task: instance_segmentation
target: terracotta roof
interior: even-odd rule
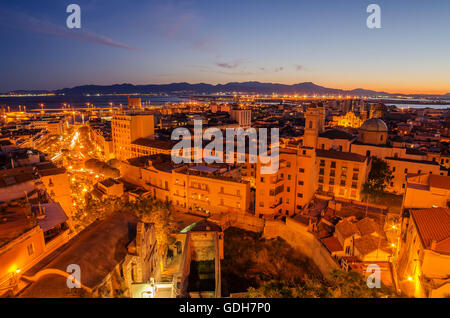
[[[366,159],[366,157],[355,153],[330,150],[316,149],[316,153],[317,157],[328,158],[340,160],[351,161],[360,162],[364,162]]]
[[[431,174],[429,177],[429,183],[430,187],[445,189],[449,189],[450,191],[450,176],[444,176]]]
[[[379,226],[372,218],[367,217],[357,222],[356,225],[358,228],[362,236],[363,235],[375,233],[381,234],[382,233]]]
[[[336,231],[337,231],[342,234],[343,237],[346,238],[352,236],[353,234],[360,235],[360,232],[358,228],[355,224],[344,219],[345,220],[340,221],[336,226]]]
[[[369,234],[370,235],[365,235],[355,240],[355,249],[357,249],[361,254],[366,255],[371,252],[376,251],[377,249],[389,252],[389,250],[385,247],[387,246],[387,242],[386,240],[375,237]]]
[[[433,250],[444,253],[450,253],[450,209],[446,208],[429,208],[431,209],[411,210],[411,216],[416,226],[424,248]],[[433,240],[437,245],[432,249],[432,244]]]
[[[344,251],[342,246],[339,242],[338,239],[333,236],[330,237],[322,239],[322,241],[330,252]]]
[[[331,129],[319,134],[319,137],[330,139],[338,139],[351,140],[355,138],[354,136],[342,130],[338,129]]]
[[[138,145],[147,147],[152,148],[154,148],[166,150],[171,150],[173,147],[177,142],[169,140],[163,140],[144,138],[140,138],[132,142],[133,145]]]

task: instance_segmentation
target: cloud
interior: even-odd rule
[[[24,13],[2,10],[0,14],[0,25],[7,27],[36,33],[56,36],[99,44],[130,50],[138,50],[135,48],[113,40],[111,38],[86,31],[82,29],[69,29],[65,26],[59,25],[46,20],[37,18]]]
[[[280,72],[284,70],[284,67],[280,66],[280,67],[275,68],[275,72]]]
[[[295,65],[295,67],[296,71],[300,71],[304,69],[305,68],[301,65]]]
[[[246,59],[238,59],[233,61],[227,62],[216,62],[215,65],[226,69],[235,69],[241,66],[249,60]]]

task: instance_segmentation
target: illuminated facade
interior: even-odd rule
[[[333,126],[338,126],[356,128],[360,128],[367,119],[367,111],[361,111],[361,115],[360,116],[356,115],[353,111],[348,111],[345,115],[339,116],[333,116],[333,118],[332,122]]]
[[[114,153],[117,159],[121,160],[125,160],[133,157],[131,146],[132,142],[140,138],[147,138],[154,135],[154,117],[155,116],[143,113],[118,113],[113,116],[112,123],[112,136]]]
[[[430,208],[432,209],[415,210],[411,210],[406,236],[398,266],[398,278],[401,290],[409,296],[420,297],[444,297],[450,294],[450,214],[450,209],[446,208]]]

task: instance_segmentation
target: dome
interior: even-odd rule
[[[383,120],[377,118],[373,118],[364,122],[362,126],[360,128],[361,130],[375,132],[388,132],[388,128],[386,124]]]

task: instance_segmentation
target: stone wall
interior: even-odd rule
[[[211,221],[215,222],[221,226],[223,231],[230,227],[235,227],[254,232],[263,233],[263,237],[268,239],[280,237],[293,247],[297,249],[306,256],[312,259],[326,278],[332,269],[339,267],[328,251],[314,235],[308,231],[308,226],[298,222],[290,218],[286,218],[286,223],[279,221],[262,219],[248,214],[227,214],[216,217],[212,217]]]
[[[338,267],[336,262],[327,250],[317,238],[312,233],[308,232],[308,226],[291,219],[287,217],[286,223],[279,221],[266,220],[263,235],[264,238],[273,238],[280,237],[293,247],[298,249],[302,253],[313,260],[325,277],[329,277],[331,270]]]

